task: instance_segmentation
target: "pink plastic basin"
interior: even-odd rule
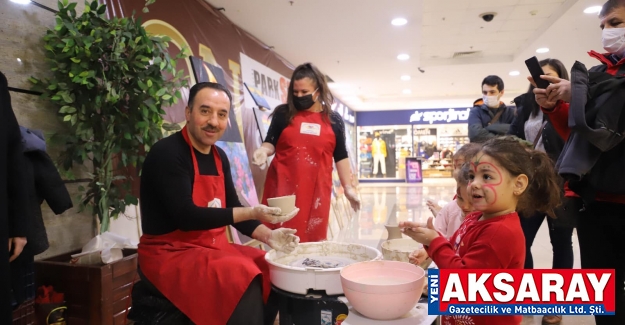
[[[422,268],[409,263],[393,261],[371,261],[352,264],[342,269],[340,273],[341,277],[341,282],[345,296],[356,311],[369,318],[379,320],[390,320],[399,318],[405,315],[416,306],[421,295],[425,281],[425,272]]]

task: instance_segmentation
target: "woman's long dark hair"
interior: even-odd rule
[[[310,63],[306,63],[297,67],[294,71],[291,78],[288,90],[288,97],[286,105],[282,105],[277,108],[272,115],[276,113],[279,109],[281,110],[286,109],[286,117],[289,124],[298,112],[293,103],[294,94],[293,93],[294,83],[296,80],[300,80],[304,78],[310,78],[317,89],[318,96],[318,100],[321,104],[323,109],[322,113],[324,120],[328,123],[332,123],[330,118],[332,111],[332,105],[334,101],[334,98],[327,84],[324,73],[323,75],[318,68]]]
[[[541,67],[549,66],[557,73],[559,78],[569,80],[569,75],[567,70],[564,65],[560,60],[556,59],[549,58],[540,61],[539,63]],[[531,107],[531,116],[536,116],[539,112],[540,108],[538,104],[537,104],[535,100],[526,100],[524,104]],[[535,87],[532,85],[530,85],[527,98],[533,99],[534,97],[533,91]]]

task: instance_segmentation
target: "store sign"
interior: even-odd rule
[[[426,129],[415,129],[417,128],[413,129],[413,135],[416,136],[426,136],[431,135],[436,136],[437,134],[437,129],[430,128]]]
[[[421,123],[425,122],[430,124],[443,122],[448,123],[452,123],[467,122],[469,117],[470,108],[462,109],[455,109],[451,108],[447,110],[419,110],[414,112],[410,117],[410,123]]]
[[[341,102],[337,99],[335,99],[335,101],[332,105],[332,109],[340,115],[346,123],[353,124],[355,123],[355,116],[354,112]]]

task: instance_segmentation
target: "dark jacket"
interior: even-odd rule
[[[526,141],[525,128],[525,123],[530,117],[533,109],[533,105],[526,105],[531,101],[536,101],[533,94],[526,93],[515,98],[516,110],[517,113],[510,127],[508,134],[513,135]],[[547,122],[543,128],[542,141],[546,152],[552,161],[556,162],[562,151],[565,142],[559,135],[549,120],[548,114],[543,114],[543,121]]]
[[[22,253],[17,259],[10,263],[12,295],[15,304],[20,304],[24,301],[34,298],[35,293],[34,282],[34,256],[43,252],[49,248],[49,244],[46,230],[42,215],[41,206],[44,199],[55,214],[60,214],[73,206],[70,196],[54,164],[45,151],[46,145],[41,132],[20,127],[24,151],[23,154],[26,158],[23,162],[24,179],[23,183],[27,189],[26,201],[29,209],[20,214],[27,219],[29,225],[26,233],[27,243]]]
[[[44,200],[55,214],[60,214],[73,207],[73,203],[66,187],[59,173],[49,155],[45,152],[46,146],[45,141],[41,132],[37,130],[31,130],[21,126],[21,131],[24,149],[24,154],[26,158],[24,166],[26,172],[28,191],[28,203],[32,210],[31,221],[31,227],[28,232],[28,238],[27,251],[33,255],[37,255],[42,253],[49,248],[49,243],[42,215],[41,206]]]
[[[0,72],[0,243],[8,244],[8,238],[16,236],[25,236],[28,227],[27,218],[22,218],[17,211],[23,211],[26,207],[26,188],[23,183],[23,158],[20,132],[16,117],[13,111],[6,77]],[[11,316],[9,262],[9,253],[6,245],[4,249],[0,249],[0,324],[11,324],[12,320]]]
[[[585,199],[594,200],[598,193],[625,195],[625,183],[622,177],[625,163],[625,122],[625,77],[616,77],[606,72],[610,67],[592,68],[590,73],[582,63],[576,62],[572,68],[571,79],[571,92],[572,96],[568,114],[568,122],[571,132],[557,165],[559,173],[569,180],[569,187]]]
[[[486,105],[476,106],[471,109],[468,120],[469,136],[471,142],[482,142],[499,135],[504,135],[508,133],[510,126],[514,119],[515,115],[515,109],[511,107],[507,107],[504,103],[501,103],[499,108],[495,111],[487,107]],[[494,117],[500,110],[504,110],[497,122],[491,125],[488,125]]]

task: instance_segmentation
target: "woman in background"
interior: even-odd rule
[[[352,174],[346,146],[345,127],[341,116],[332,110],[331,106],[334,100],[323,74],[309,62],[298,67],[294,70],[289,86],[287,103],[276,107],[266,139],[260,148],[255,151],[252,162],[261,167],[265,165],[269,156],[275,155],[268,170],[263,195],[263,203],[267,205],[267,199],[296,194],[296,206],[301,209],[298,215],[282,225],[296,230],[301,242],[312,242],[326,240],[331,200],[333,163],[336,163],[337,171],[346,196],[354,210],[359,211],[360,202],[352,183]]]
[[[510,134],[534,144],[535,149],[546,153],[555,164],[564,146],[564,140],[559,136],[546,115],[541,110],[535,100],[535,96],[533,92],[534,87],[531,85],[527,93],[514,99],[517,107],[517,115],[510,128],[509,133]],[[537,233],[544,220],[547,219],[550,239],[553,249],[552,269],[571,269],[573,265],[573,252],[572,241],[573,225],[560,223],[564,216],[556,214],[557,219],[548,218],[545,213],[537,212],[532,216],[520,216],[521,224],[526,242],[525,268],[530,269],[534,268],[531,248]],[[539,62],[545,73],[543,74],[568,80],[569,78],[567,71],[562,62],[556,59],[546,59]],[[555,315],[545,315],[543,319],[543,324],[559,324],[563,316]],[[563,205],[577,203],[565,201]],[[555,210],[559,212],[563,210]]]

